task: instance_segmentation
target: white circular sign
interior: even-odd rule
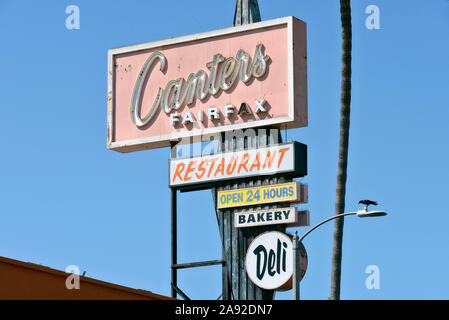
[[[272,290],[280,288],[286,290],[290,289],[285,287],[291,280],[293,273],[293,243],[289,235],[276,231],[272,231],[263,233],[254,239],[249,246],[246,255],[246,260],[245,264],[247,273],[250,279],[258,286],[264,289]]]

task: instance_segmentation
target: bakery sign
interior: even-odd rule
[[[307,127],[306,24],[292,16],[257,23],[171,39],[108,50],[108,148],[116,151],[127,152],[168,146],[181,140],[190,143],[189,138],[198,137],[209,137],[220,132],[267,126],[283,128]]]
[[[269,225],[277,225],[282,224],[288,227],[293,227],[306,226],[310,225],[310,214],[308,210],[303,210],[299,211],[294,207],[288,207],[286,208],[276,208],[245,212],[247,211],[239,212],[234,212],[234,227],[239,228],[255,227]]]

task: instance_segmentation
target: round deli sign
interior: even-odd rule
[[[245,265],[248,276],[252,282],[261,288],[269,290],[275,290],[284,291],[292,288],[293,262],[293,244],[291,236],[277,231],[269,231],[261,234],[252,241],[247,251]],[[300,253],[301,257],[300,264],[300,280],[304,276],[307,265],[307,254],[301,242],[300,247]]]

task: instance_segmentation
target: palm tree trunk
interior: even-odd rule
[[[350,0],[340,0],[340,9],[342,28],[342,60],[341,83],[341,104],[339,154],[336,193],[335,214],[343,213],[345,209],[345,196],[346,190],[347,168],[348,144],[349,139],[350,117],[351,87],[351,61],[352,39],[351,13]],[[334,228],[332,260],[331,293],[330,300],[340,300],[340,295],[341,273],[342,246],[344,219],[335,219]]]

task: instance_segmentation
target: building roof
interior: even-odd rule
[[[144,290],[131,288],[79,275],[80,288],[71,290],[66,287],[66,280],[71,274],[44,266],[28,262],[25,262],[0,256],[0,299],[78,299],[89,300],[93,299],[98,300],[122,299],[145,300],[160,300],[173,299],[166,296],[160,295]]]

